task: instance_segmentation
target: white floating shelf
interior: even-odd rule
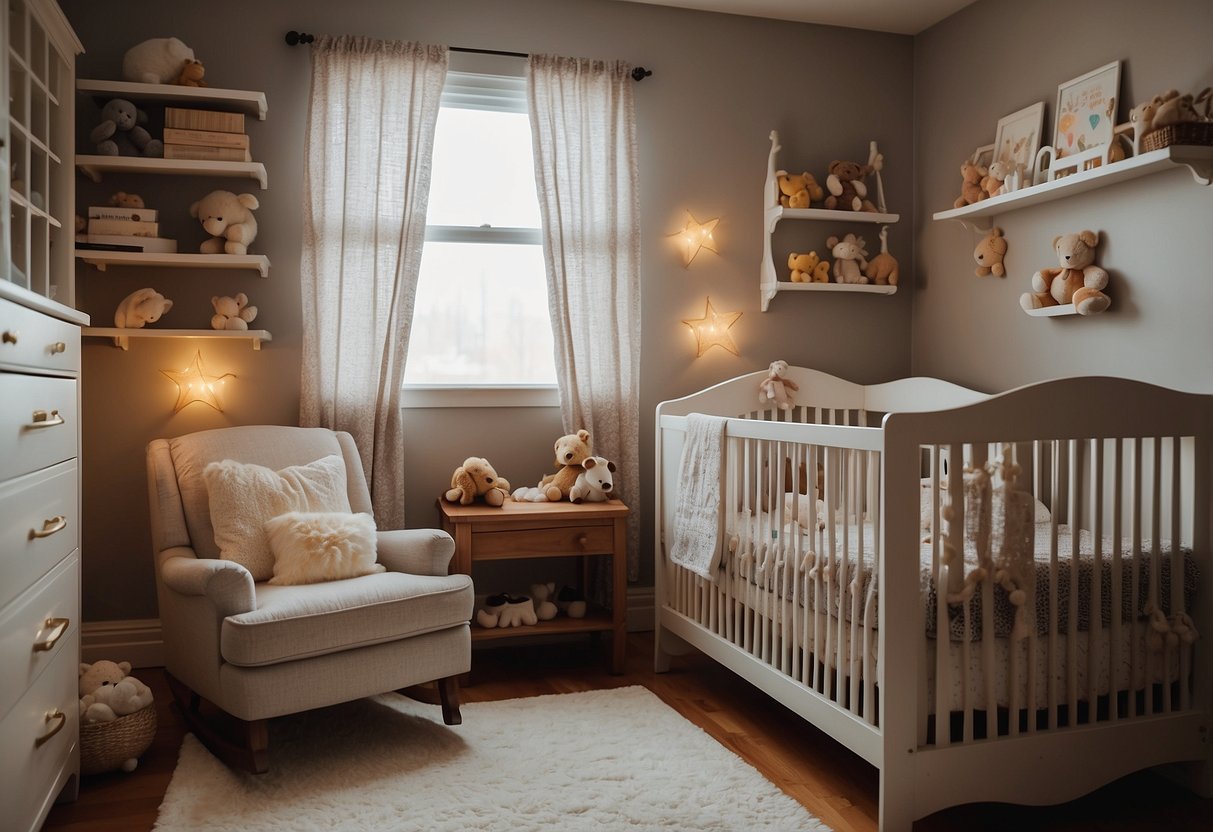
[[[1052,317],[1078,315],[1078,313],[1073,303],[1068,304],[1045,307],[1029,310],[1024,310],[1029,316],[1038,317]]]
[[[896,293],[898,287],[894,285],[832,283],[805,283],[786,281],[777,281],[777,291],[842,292],[863,293],[883,295],[890,295]]]
[[[768,228],[772,226],[781,219],[793,219],[858,223],[893,224],[899,221],[899,214],[848,211],[819,208],[789,208],[781,206],[772,206],[767,209]]]
[[[262,341],[272,341],[272,336],[270,332],[263,330],[234,331],[230,330],[190,329],[134,329],[111,327],[83,327],[82,335],[88,337],[112,337],[116,346],[124,350],[129,349],[129,338],[190,338],[240,340],[249,340],[254,350],[260,350]]]
[[[77,249],[75,253],[77,258],[103,271],[109,266],[121,266],[175,268],[238,269],[256,270],[262,278],[268,277],[270,263],[266,255],[240,255],[185,253],[164,253],[86,250]]]
[[[76,160],[77,167],[94,182],[101,182],[103,173],[160,174],[244,178],[257,180],[262,189],[268,188],[268,178],[264,164],[257,162],[235,162],[200,160],[176,160],[142,157],[93,155],[77,155]]]
[[[1075,195],[1124,181],[1184,166],[1188,167],[1197,183],[1208,186],[1213,179],[1213,146],[1171,146],[1053,180],[987,199],[970,205],[932,214],[934,220],[959,220],[993,216]]]
[[[262,120],[266,120],[267,104],[265,92],[210,88],[201,88],[164,84],[149,84],[111,80],[78,79],[76,85],[78,91],[100,98],[118,97],[167,105],[180,104],[242,112]]]

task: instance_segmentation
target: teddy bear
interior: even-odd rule
[[[122,300],[115,311],[115,326],[119,328],[142,328],[149,323],[154,323],[172,308],[174,301],[167,299],[153,288],[144,288],[131,293]]]
[[[189,207],[190,216],[198,219],[211,238],[202,243],[199,250],[205,254],[225,254],[244,255],[257,234],[257,220],[252,212],[260,206],[256,196],[247,193],[238,195],[224,190],[214,190]]]
[[[833,268],[836,283],[865,284],[870,280],[862,271],[868,267],[865,240],[849,232],[841,240],[836,236],[830,236],[825,243],[831,250],[831,254],[835,258]]]
[[[794,253],[789,254],[788,263],[791,282],[829,282],[829,261],[821,260],[815,250],[806,254]]]
[[[776,173],[780,194],[779,201],[783,207],[794,208],[808,208],[812,202],[821,201],[824,195],[824,191],[813,175],[807,172],[789,175],[786,171],[781,170]]]
[[[248,297],[243,293],[238,293],[235,297],[225,296],[213,296],[211,300],[215,313],[211,320],[211,327],[216,330],[248,330],[248,324],[254,320],[258,312],[257,306],[248,306]]]
[[[1102,291],[1108,284],[1108,272],[1094,264],[1095,250],[1100,238],[1096,232],[1086,230],[1056,237],[1053,244],[1061,267],[1039,270],[1032,277],[1032,292],[1021,295],[1021,306],[1027,310],[1072,303],[1079,314],[1088,315],[1100,313],[1110,307],[1110,298]]]
[[[141,209],[146,207],[143,199],[141,195],[119,191],[111,195],[108,203],[112,206],[133,209]]]
[[[999,277],[1005,277],[1006,273],[1005,267],[1003,262],[1008,249],[1008,244],[1001,229],[997,227],[993,227],[985,238],[980,241],[974,250],[973,255],[978,265],[974,272],[977,277],[992,274]]]
[[[209,86],[206,82],[202,80],[205,74],[205,67],[201,62],[191,59],[186,59],[181,68],[179,75],[173,83],[177,85],[203,88]]]
[[[495,507],[501,506],[510,493],[509,481],[499,476],[487,459],[476,457],[469,457],[453,472],[450,489],[445,492],[444,497],[448,502],[470,505],[477,497],[483,497],[486,504]]]
[[[868,165],[862,165],[854,161],[833,160],[829,166],[826,187],[830,195],[825,200],[825,208],[833,210],[876,212],[875,206],[867,198],[867,186],[862,180],[873,169]]]
[[[954,208],[960,208],[978,202],[988,197],[988,195],[981,186],[982,181],[989,173],[988,169],[967,159],[961,166],[962,184],[961,193],[954,202]]]
[[[151,690],[135,677],[128,675],[131,668],[130,662],[115,663],[106,659],[93,663],[80,663],[79,668],[78,689],[80,697],[80,714],[82,722],[106,722],[136,712],[151,703],[153,698]]]
[[[583,429],[575,433],[562,436],[554,442],[555,464],[558,469],[556,473],[545,475],[537,486],[549,501],[560,501],[568,496],[578,477],[584,470],[582,464],[585,459],[592,455],[592,444],[589,432]]]
[[[504,628],[534,625],[539,619],[536,613],[532,597],[521,595],[516,597],[503,593],[485,598],[485,605],[477,612],[476,621],[483,628]]]
[[[783,360],[775,360],[769,365],[767,376],[759,383],[759,405],[766,407],[773,403],[778,408],[784,410],[791,410],[794,406],[794,401],[790,391],[798,391],[800,386],[786,377],[789,367],[788,363]]]
[[[612,475],[617,469],[614,463],[602,457],[591,456],[582,461],[583,471],[579,474],[569,493],[569,500],[574,503],[589,502],[607,502],[611,497],[614,487]]]
[[[123,76],[126,81],[153,84],[170,84],[178,77],[185,61],[195,59],[193,50],[176,37],[154,38],[143,41],[127,50],[123,59]]]
[[[112,156],[163,157],[163,143],[157,139],[153,139],[144,126],[148,121],[147,114],[128,100],[116,98],[108,101],[101,110],[100,121],[90,134],[90,141],[94,143],[98,154]]]
[[[982,177],[980,185],[987,197],[994,197],[1003,193],[1004,183],[1012,169],[1010,164],[1000,161],[995,161],[989,167],[986,175]]]
[[[864,270],[865,276],[873,283],[879,285],[897,285],[899,280],[899,263],[888,251],[887,244],[887,226],[882,226],[879,236],[881,240],[881,250],[867,265]]]

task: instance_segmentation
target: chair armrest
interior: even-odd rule
[[[232,561],[197,557],[191,547],[173,547],[160,554],[160,577],[167,588],[182,595],[195,596],[204,596],[214,605],[221,618],[256,610],[254,583],[251,575],[245,567]]]
[[[443,531],[435,529],[378,531],[377,536],[377,560],[390,571],[419,575],[446,576],[454,551],[454,542],[450,535]]]

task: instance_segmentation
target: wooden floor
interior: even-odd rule
[[[663,675],[652,672],[652,634],[640,633],[629,636],[627,673],[611,676],[605,641],[596,647],[581,638],[543,647],[514,645],[476,650],[472,683],[463,689],[463,702],[494,700],[641,684],[743,758],[837,832],[876,831],[877,771],[727,670],[699,656],[678,658],[672,671]],[[1144,772],[1122,779],[1078,801],[1044,809],[988,804],[957,807],[931,816],[915,824],[915,832],[1097,832],[1159,830],[1208,830],[1213,828],[1213,800],[1201,800],[1153,773]],[[184,729],[180,719],[168,708],[169,693],[161,671],[144,669],[137,673],[155,692],[161,724],[155,741],[133,774],[117,773],[84,778],[78,802],[54,807],[44,829],[98,832],[142,832],[153,828],[158,806],[171,778]]]

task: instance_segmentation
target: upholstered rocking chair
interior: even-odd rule
[[[203,470],[209,463],[229,459],[277,471],[338,454],[344,461],[347,493],[351,511],[371,513],[371,502],[359,454],[349,433],[281,426],[250,426],[205,431],[148,444],[147,455],[152,542],[167,675],[176,701],[190,729],[205,746],[230,766],[260,773],[269,769],[267,719],[435,681],[445,724],[460,723],[457,677],[470,669],[470,620],[474,602],[470,577],[447,574],[454,543],[444,531],[428,530],[377,531],[377,559],[386,572],[312,584],[278,585],[256,580],[246,566],[219,557]]]

